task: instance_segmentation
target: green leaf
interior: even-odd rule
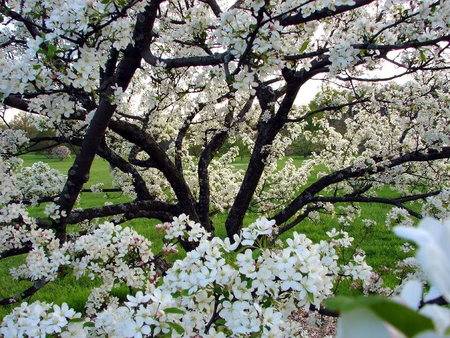
[[[223,319],[218,319],[214,322],[218,325],[225,325],[226,323],[227,322]]]
[[[222,291],[223,301],[225,301],[229,299],[230,295],[229,291],[225,289],[225,290]]]
[[[421,315],[413,310],[396,302],[385,300],[385,302],[376,303],[371,306],[372,311],[376,313],[381,318],[395,327],[409,337],[412,337],[421,332],[428,330],[434,330],[434,326],[431,319]]]
[[[167,322],[168,325],[180,335],[181,335],[185,332],[184,328],[180,325],[175,323],[169,322]]]
[[[407,336],[412,337],[421,332],[428,330],[434,330],[434,326],[432,320],[424,316],[405,306],[388,299],[374,296],[375,297],[361,297],[357,298],[341,297],[336,297],[326,301],[326,307],[332,310],[336,310],[342,312],[347,312],[359,308],[367,308],[374,312],[379,318],[396,328]]]
[[[183,290],[182,289],[181,295],[186,297],[190,296],[189,290],[187,289]]]
[[[252,258],[253,260],[257,260],[258,257],[262,254],[262,250],[259,249],[255,249],[252,253]]]
[[[270,297],[266,297],[265,301],[263,297],[263,308],[267,308],[272,306],[272,301]]]
[[[181,315],[185,314],[185,311],[182,310],[178,308],[173,308],[173,307],[171,308],[167,308],[163,310],[166,314],[181,314]]]
[[[53,58],[55,54],[57,49],[55,45],[50,44],[49,43],[47,52],[46,54],[49,59],[52,59]]]
[[[314,294],[310,292],[307,292],[308,298],[308,300],[312,303],[314,303]]]
[[[425,54],[423,50],[419,50],[420,57],[422,61],[422,62],[426,62],[427,59]]]
[[[75,323],[82,322],[85,320],[82,318],[74,318],[69,320],[70,323]]]
[[[173,298],[177,298],[181,296],[182,295],[180,291],[175,291],[177,292],[171,293],[171,295]]]
[[[301,44],[300,53],[303,53],[306,49],[309,43],[309,40],[305,40],[307,41],[304,41],[302,45]]]

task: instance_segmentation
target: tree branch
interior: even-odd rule
[[[384,172],[391,168],[395,167],[408,162],[417,162],[430,161],[440,159],[450,158],[450,147],[443,147],[440,151],[436,150],[429,150],[425,153],[418,151],[411,152],[392,159],[386,164],[379,164],[374,167],[358,168],[351,166],[337,171],[323,177],[308,187],[298,196],[284,209],[278,213],[273,218],[277,224],[281,224],[285,222],[304,206],[315,199],[315,195],[330,185],[341,182],[350,178],[361,177],[365,175],[372,175],[377,173]],[[371,159],[376,163],[382,162],[386,159],[376,158],[375,157]]]
[[[33,247],[32,243],[30,242],[26,242],[28,243],[24,243],[24,246],[20,248],[16,248],[5,251],[0,254],[0,260],[5,258],[19,255],[27,253],[31,251]]]
[[[74,164],[68,172],[68,178],[58,202],[61,212],[64,211],[68,217],[70,214],[77,197],[84,183],[88,182],[90,169],[98,148],[102,141],[110,120],[116,109],[116,106],[111,104],[109,100],[110,96],[114,95],[113,83],[111,83],[106,90],[102,93],[99,105],[89,125],[81,148],[75,160]],[[126,90],[136,70],[140,67],[141,57],[137,49],[133,45],[129,45],[126,49],[123,58],[120,62],[114,74],[114,83],[119,86],[124,90]],[[134,36],[146,36],[151,34],[159,5],[162,0],[153,0],[145,9],[146,15],[140,14],[135,26]],[[61,219],[54,222],[53,226],[56,231],[56,235],[60,240],[61,244],[65,242],[66,232],[65,217],[61,217]],[[136,45],[143,49],[143,41],[136,41]]]
[[[283,16],[279,21],[281,26],[285,26],[296,25],[317,20],[328,18],[334,16],[338,14],[344,13],[369,4],[376,0],[355,0],[355,5],[349,6],[341,5],[343,6],[336,6],[335,10],[331,10],[327,7],[319,11],[317,11],[306,17],[303,17],[303,13],[301,10],[297,12],[297,14],[287,16]]]
[[[44,278],[37,281],[36,281],[34,285],[22,292],[13,296],[5,298],[0,298],[0,305],[6,305],[16,303],[26,298],[30,297],[48,283],[48,282],[49,281]]]
[[[102,207],[79,210],[73,210],[73,211],[66,221],[70,224],[76,224],[84,220],[89,220],[121,214],[126,214],[128,220],[133,218],[142,217],[143,214],[150,215],[157,215],[161,217],[155,217],[164,222],[167,221],[172,221],[173,217],[182,213],[182,209],[178,205],[157,201],[136,201],[132,202],[119,204],[107,205]]]
[[[167,154],[156,141],[152,135],[141,130],[137,130],[133,125],[123,121],[111,120],[109,126],[112,130],[127,140],[135,144],[148,154],[155,164],[155,167],[160,170],[169,182],[177,197],[184,212],[190,215],[193,220],[198,221],[198,217],[195,205],[195,200],[189,187],[183,176],[179,172]]]

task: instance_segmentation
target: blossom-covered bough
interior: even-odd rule
[[[24,132],[10,129],[6,119],[0,135],[0,258],[27,253],[26,264],[11,270],[14,277],[32,280],[37,283],[23,293],[2,298],[1,303],[18,302],[55,278],[67,266],[77,277],[85,274],[102,279],[102,285],[91,293],[86,313],[92,326],[73,321],[78,315],[63,307],[39,303],[21,305],[3,326],[4,335],[42,334],[91,332],[119,336],[156,335],[160,333],[238,335],[254,332],[273,337],[295,307],[321,309],[338,277],[361,279],[367,291],[373,278],[361,252],[356,250],[352,261],[340,262],[335,247],[347,247],[351,242],[346,232],[330,232],[330,241],[314,244],[300,233],[302,221],[331,214],[350,230],[363,202],[393,205],[387,219],[389,225],[412,222],[410,217],[431,216],[448,219],[448,186],[450,148],[449,41],[450,5],[448,1],[341,0],[305,1],[159,1],[88,0],[60,1],[0,1],[0,94],[4,113],[12,107],[33,114],[37,129],[55,129],[55,136],[27,140]],[[76,202],[87,180],[95,155],[109,161],[115,180],[133,201],[78,210]],[[158,278],[151,242],[121,224],[136,218],[167,222],[167,241],[176,240],[187,252],[185,259],[175,264],[163,280]],[[17,156],[38,147],[40,141],[69,144],[80,148],[66,177],[39,164],[25,169]],[[276,163],[301,139],[317,146],[299,168],[290,160],[280,169]],[[297,105],[302,89],[318,79],[324,83],[312,107]],[[108,293],[121,282],[137,293],[124,305]],[[230,164],[245,150],[251,153],[247,169],[239,170]],[[44,218],[31,218],[26,207],[46,202]],[[243,227],[245,217],[251,211],[273,221],[260,220],[252,227]],[[284,245],[275,245],[275,236],[290,230],[298,231]],[[68,225],[81,225],[82,232],[68,239]],[[226,213],[225,224],[213,224],[213,214]],[[215,230],[224,225],[228,238],[216,239]],[[324,170],[310,183],[311,172],[319,164]],[[175,244],[167,242],[163,252],[176,251]]]

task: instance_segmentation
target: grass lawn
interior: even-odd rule
[[[381,205],[363,205],[362,215],[350,228],[345,228],[367,254],[367,262],[377,270],[385,266],[392,266],[396,261],[405,257],[399,248],[403,241],[395,237],[391,231],[384,226],[385,216],[392,207]],[[76,281],[70,274],[47,285],[27,301],[41,300],[61,304],[64,300],[78,311],[83,311],[83,307],[91,288],[97,284],[86,277]],[[25,257],[14,257],[4,259],[0,265],[0,297],[6,297],[24,290],[31,283],[23,281],[14,281],[8,274],[10,267],[19,265]],[[328,238],[325,233],[333,228],[339,229],[343,227],[334,219],[324,217],[320,222],[304,221],[293,230],[305,234],[315,242]],[[162,246],[162,233],[154,229],[158,221],[143,219],[135,219],[126,224],[151,240],[154,244],[154,253],[159,252]],[[106,202],[119,203],[129,201],[129,198],[119,193],[98,194],[88,193],[82,193],[79,206],[83,208],[101,206]],[[93,184],[104,183],[104,189],[113,187],[108,163],[98,157],[94,161],[89,181],[84,188],[88,189]],[[51,167],[67,174],[73,160],[69,159],[61,161],[57,159],[50,159],[42,155],[27,154],[23,157],[24,165],[30,166],[37,161],[48,163]],[[227,236],[223,225],[227,214],[219,214],[213,217],[213,221],[216,227],[216,235],[223,237]],[[373,219],[379,223],[368,232],[362,221],[365,217]],[[233,164],[240,169],[245,169],[249,158],[239,159]],[[32,216],[43,216],[44,205],[32,209]],[[397,282],[394,276],[387,274],[385,280],[390,287],[395,286]],[[348,294],[355,293],[349,289],[348,285],[341,285],[338,292]],[[0,307],[0,319],[11,311],[11,307]],[[250,215],[245,220],[246,225],[256,220],[257,215]],[[304,159],[300,157],[294,157],[294,163],[299,166]],[[315,175],[321,168],[317,168],[311,176],[310,184],[314,179]],[[282,239],[288,237],[289,233],[281,235]],[[353,253],[348,252],[343,254],[349,256]],[[284,164],[285,160],[279,163],[280,167]],[[180,254],[174,258],[182,257]]]

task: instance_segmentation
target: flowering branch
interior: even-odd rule
[[[278,213],[273,218],[279,225],[285,222],[304,206],[314,200],[316,194],[331,185],[351,178],[360,177],[367,175],[372,175],[387,171],[387,170],[408,162],[419,161],[430,161],[440,159],[450,158],[450,147],[442,147],[441,150],[434,150],[430,149],[425,152],[419,151],[415,151],[390,159],[386,164],[385,159],[377,158],[373,158],[375,165],[374,167],[356,168],[352,166],[336,171],[323,177],[308,187],[289,204],[285,209]]]

